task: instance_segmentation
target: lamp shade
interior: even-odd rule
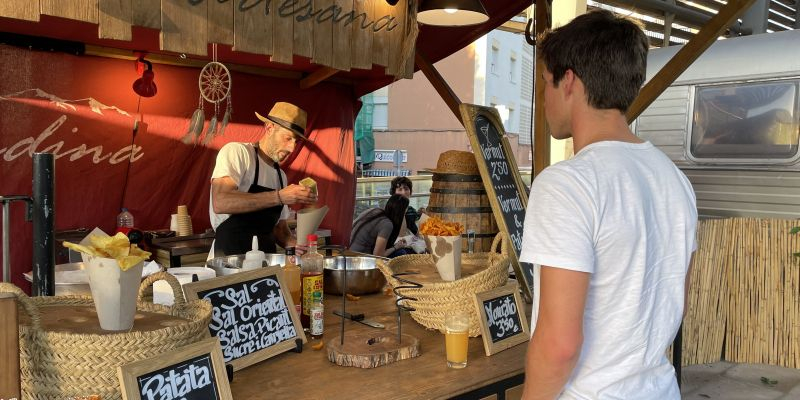
[[[421,23],[428,25],[445,26],[463,26],[479,24],[487,21],[489,17],[485,9],[480,0],[427,0],[422,2],[417,15],[417,20]]]
[[[139,59],[139,61],[145,64],[147,68],[143,73],[141,78],[137,79],[133,84],[132,87],[135,93],[143,97],[151,97],[155,96],[157,92],[157,88],[154,79],[154,74],[152,70],[152,65],[148,60]]]

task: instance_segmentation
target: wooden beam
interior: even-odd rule
[[[21,399],[20,382],[20,363],[17,306],[16,297],[10,293],[0,293],[0,363],[3,367],[0,370],[0,399]]]
[[[733,21],[753,4],[755,0],[730,0],[695,36],[692,40],[682,47],[673,58],[644,86],[626,114],[629,123],[636,119],[663,91],[673,83],[676,78],[688,68],[719,36]]]
[[[300,80],[299,85],[301,89],[306,89],[310,88],[332,76],[340,71],[336,69],[331,67],[324,66],[316,70],[306,77]]]
[[[534,112],[533,135],[532,148],[533,146],[533,176],[536,177],[545,168],[550,165],[550,156],[551,152],[550,145],[550,135],[546,125],[544,110],[544,82],[542,74],[545,68],[543,62],[535,55],[534,84]],[[537,37],[549,28],[550,21],[547,0],[537,0],[535,10],[535,33]]]
[[[462,120],[459,108],[461,101],[453,91],[441,75],[422,53],[418,47],[415,52],[415,63],[434,87],[439,95],[445,102],[459,122],[464,123]]]

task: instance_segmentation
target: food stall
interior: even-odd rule
[[[55,172],[51,207],[53,228],[60,231],[96,227],[113,233],[115,215],[124,207],[135,217],[135,227],[142,230],[166,229],[176,206],[183,205],[189,210],[193,234],[202,234],[208,228],[209,180],[218,149],[227,142],[256,142],[263,128],[253,112],[264,112],[277,101],[290,101],[308,111],[307,138],[282,165],[291,183],[311,176],[318,184],[319,202],[331,209],[319,228],[331,230],[330,244],[346,245],[349,237],[354,199],[341,193],[354,193],[353,122],[359,108],[358,97],[397,80],[412,77],[416,69],[434,70],[431,64],[460,49],[531,5],[522,1],[485,2],[488,20],[478,25],[454,28],[416,25],[416,0],[377,0],[282,2],[211,1],[15,0],[0,4],[0,59],[5,67],[0,75],[0,157],[3,173],[0,196],[25,195],[31,191],[32,159],[38,153],[51,153]],[[370,370],[336,366],[306,344],[301,354],[283,353],[234,372],[230,388],[236,398],[254,398],[273,390],[277,397],[309,390],[308,397],[330,397],[338,381],[358,380],[378,397],[388,393],[397,398],[429,397],[446,398],[484,388],[520,385],[524,354],[519,348],[490,357],[481,355],[480,339],[470,338],[470,367],[456,372],[445,368],[443,336],[416,323],[405,312],[403,330],[419,338],[420,356]],[[5,217],[12,242],[2,257],[10,260],[10,282],[28,292],[30,286],[22,274],[31,270],[32,230],[23,207],[12,206]],[[379,318],[389,332],[397,328],[393,295],[381,293],[365,296],[350,309]],[[297,371],[309,371],[321,379],[314,389],[296,379]],[[23,326],[33,327],[38,320],[33,306],[18,316]],[[340,319],[326,301],[325,322],[329,333]],[[360,333],[369,327],[346,321],[348,332]],[[212,82],[227,82],[223,95],[214,92]],[[262,379],[266,368],[275,379]],[[17,352],[3,347],[3,356]],[[169,313],[161,307],[147,312]],[[397,376],[408,376],[408,382],[399,382]],[[348,388],[341,397],[355,395]]]

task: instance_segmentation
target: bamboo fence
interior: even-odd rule
[[[694,256],[686,318],[683,327],[683,346],[682,365],[716,362],[723,358],[729,362],[770,364],[800,369],[800,262],[792,253],[800,251],[800,235],[789,234],[792,227],[800,225],[800,221],[771,219],[733,218],[701,221],[698,227],[698,249]]]

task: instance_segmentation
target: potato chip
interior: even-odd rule
[[[454,236],[461,235],[464,231],[463,226],[457,222],[451,222],[445,221],[438,217],[434,216],[427,219],[422,223],[419,230],[420,234],[436,236]]]
[[[313,194],[317,195],[317,184],[312,178],[308,177],[305,178],[299,181],[299,184],[303,186],[307,187],[311,190]]]
[[[135,244],[130,244],[128,237],[123,233],[119,232],[113,236],[101,236],[93,235],[89,236],[88,240],[91,244],[87,246],[68,242],[64,242],[64,246],[79,252],[97,257],[112,258],[116,260],[121,270],[125,271],[129,269],[150,257],[151,253],[141,249]]]

